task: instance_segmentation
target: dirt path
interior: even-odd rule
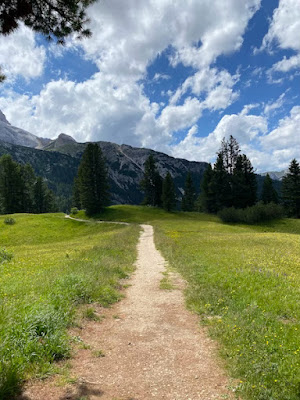
[[[202,328],[199,328],[198,318],[185,309],[183,296],[180,288],[173,290],[163,290],[159,288],[166,262],[154,246],[152,226],[142,225],[143,230],[138,245],[137,269],[131,281],[131,285],[126,291],[126,298],[112,308],[102,323],[90,322],[80,333],[80,337],[94,349],[101,350],[105,357],[96,357],[91,350],[80,350],[72,361],[71,375],[78,377],[77,384],[58,389],[54,382],[46,385],[38,384],[26,390],[23,399],[42,400],[93,399],[114,400],[137,400],[160,399],[178,400],[187,399],[193,400],[228,399],[232,397],[227,389],[228,381],[217,361],[215,344],[206,335]],[[177,284],[182,287],[182,281],[177,277]]]

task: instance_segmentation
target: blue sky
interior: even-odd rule
[[[89,9],[91,38],[79,41],[74,37],[69,38],[64,48],[47,42],[24,26],[10,36],[0,38],[0,64],[7,76],[6,83],[0,86],[0,108],[12,124],[40,136],[54,138],[62,132],[72,135],[77,141],[104,140],[151,148],[176,156],[192,160],[213,162],[222,138],[234,135],[258,172],[285,169],[293,157],[300,159],[300,0],[194,0],[127,0],[100,0]]]

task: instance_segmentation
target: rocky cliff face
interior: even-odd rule
[[[71,189],[73,180],[77,173],[79,163],[87,143],[77,143],[71,136],[61,133],[56,140],[43,139],[23,130],[10,125],[4,114],[0,111],[0,155],[10,153],[14,159],[21,163],[30,162],[38,175],[45,177],[56,194],[67,196],[71,196]],[[109,142],[98,142],[106,159],[111,195],[112,204],[140,204],[143,199],[143,194],[140,190],[140,182],[143,178],[144,164],[150,153],[154,155],[159,172],[163,178],[169,170],[174,180],[178,198],[182,196],[186,174],[190,171],[196,187],[199,191],[200,181],[208,164],[200,162],[190,162],[186,160],[173,158],[165,154],[148,149],[131,147],[127,145],[120,145]]]
[[[45,146],[51,139],[40,138],[22,129],[12,126],[7,120],[4,114],[0,111],[0,140],[4,142],[28,147],[37,148],[41,148]]]

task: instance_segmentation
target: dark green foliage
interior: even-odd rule
[[[200,212],[201,211],[205,211],[211,214],[214,210],[214,195],[211,184],[212,184],[213,171],[210,163],[204,173],[203,178],[200,185],[201,191],[197,201],[197,206]]]
[[[22,194],[22,183],[20,171],[20,166],[8,155],[4,155],[0,160],[0,191],[2,210],[3,214],[11,214],[15,212],[21,212],[22,210],[21,202]]]
[[[261,200],[262,200],[264,204],[270,203],[272,202],[276,204],[278,203],[278,195],[274,187],[273,186],[273,182],[269,174],[267,174],[264,180],[263,185],[261,196]]]
[[[188,172],[185,183],[184,192],[182,199],[181,207],[182,211],[194,211],[195,207],[196,193],[192,178],[190,172]]]
[[[173,180],[171,174],[168,172],[164,180],[163,179],[162,194],[162,204],[164,209],[169,212],[175,209],[176,207],[176,199],[175,188]]]
[[[57,209],[54,196],[42,179],[36,177],[31,166],[27,164],[23,166],[13,161],[10,155],[5,155],[0,158],[0,200],[1,212],[4,214],[9,214],[23,212],[33,213],[49,212],[56,211]]]
[[[145,195],[143,202],[144,205],[159,206],[161,205],[162,189],[162,179],[159,174],[156,168],[155,160],[152,154],[150,154],[146,161],[144,165],[144,176],[140,184],[141,188]]]
[[[219,151],[220,156],[222,157],[225,170],[230,174],[232,174],[237,161],[237,159],[240,153],[240,150],[239,145],[236,139],[231,135],[228,141],[226,141],[224,137],[221,144],[221,148]]]
[[[249,159],[244,155],[238,155],[233,171],[231,178],[232,198],[232,205],[237,208],[245,208],[254,205],[256,201],[256,196],[257,188],[256,177],[253,168]]]
[[[87,215],[92,215],[100,212],[109,202],[109,197],[107,177],[107,172],[104,159],[100,147],[95,143],[89,143],[84,151],[78,171],[78,181],[75,182],[76,188],[74,191],[79,191],[80,204],[86,211]]]
[[[299,164],[296,159],[293,159],[289,167],[289,171],[284,177],[282,183],[282,195],[283,203],[287,210],[289,216],[294,216],[292,217],[300,218],[300,168]]]
[[[72,204],[73,206],[78,208],[79,209],[81,208],[80,191],[79,181],[78,177],[75,177],[73,186],[72,195]]]
[[[52,191],[50,191],[45,183],[41,177],[38,177],[34,185],[34,191],[33,189],[34,197],[34,204],[33,209],[34,213],[40,213],[53,212],[57,211],[57,207],[55,201],[54,195],[53,195]]]
[[[16,223],[15,219],[11,217],[8,217],[4,219],[4,223],[7,225],[14,225]]]
[[[265,204],[259,201],[256,205],[242,209],[237,209],[233,207],[222,209],[218,214],[222,221],[228,223],[236,223],[257,224],[261,222],[277,219],[284,218],[284,211],[283,207],[277,204],[273,203],[269,203]]]
[[[14,31],[19,25],[21,21],[31,28],[35,31],[43,34],[49,40],[55,38],[58,43],[64,43],[64,38],[72,33],[76,33],[80,37],[85,37],[90,36],[91,32],[83,27],[87,20],[85,10],[88,5],[92,4],[96,0],[81,0],[77,1],[73,0],[56,1],[52,0],[20,0],[16,1],[8,0],[1,1],[0,16],[0,34],[7,35]]]
[[[34,173],[34,171],[31,165],[27,163],[28,164],[22,165],[21,164],[20,169],[22,184],[22,198],[21,196],[22,209],[27,211],[28,212],[33,212],[34,206],[34,194],[32,188],[33,188],[36,181],[36,177]]]
[[[223,139],[221,147],[218,153],[217,158],[213,169],[208,168],[201,184],[201,193],[198,202],[203,211],[214,213],[228,207],[244,208],[254,205],[256,201],[257,186],[256,177],[250,161],[244,154],[240,155],[240,150],[237,142],[231,135],[228,142]]]
[[[4,262],[5,261],[9,261],[13,258],[13,254],[7,250],[3,248],[0,248],[0,264]]]

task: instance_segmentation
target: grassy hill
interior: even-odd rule
[[[76,306],[81,303],[97,302],[104,306],[117,301],[120,297],[118,290],[120,278],[125,278],[132,271],[136,253],[135,248],[139,230],[138,226],[126,226],[110,224],[88,224],[65,219],[63,214],[30,215],[21,214],[13,216],[17,222],[13,225],[4,225],[4,217],[0,217],[1,235],[1,246],[6,248],[0,252],[0,399],[11,399],[24,379],[34,375],[43,376],[53,371],[52,362],[66,357],[70,354],[70,338],[67,334],[67,328],[74,320]]]
[[[210,333],[220,344],[220,351],[233,378],[235,378],[236,393],[244,399],[271,400],[299,400],[300,376],[300,294],[299,290],[300,280],[300,220],[286,219],[257,226],[252,226],[233,224],[223,224],[216,216],[194,213],[169,213],[148,207],[114,206],[107,209],[99,218],[109,220],[117,220],[138,223],[151,223],[155,228],[156,243],[171,267],[179,271],[187,281],[186,299],[188,307],[199,315],[201,322],[207,325]]]

